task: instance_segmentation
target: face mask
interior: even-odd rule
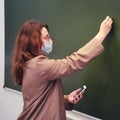
[[[53,44],[52,40],[48,41],[44,41],[43,43],[44,45],[45,46],[41,47],[41,51],[45,54],[47,55],[48,54],[51,52],[52,52]]]

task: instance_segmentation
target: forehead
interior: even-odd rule
[[[44,27],[43,27],[41,31],[41,36],[43,36],[43,37],[49,34],[47,29]]]

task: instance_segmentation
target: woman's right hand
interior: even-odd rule
[[[95,37],[102,42],[103,42],[103,41],[105,38],[109,33],[112,27],[112,24],[113,22],[111,17],[108,16],[102,21],[99,32],[98,33]]]

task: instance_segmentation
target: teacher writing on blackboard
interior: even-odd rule
[[[63,59],[50,59],[46,56],[52,51],[53,43],[53,42],[50,37],[48,27],[47,25],[41,22],[32,20],[27,22],[22,25],[20,29],[16,38],[16,41],[14,50],[12,67],[13,69],[13,76],[14,82],[18,85],[22,86],[22,92],[24,104],[22,113],[19,115],[18,120],[66,120],[65,108],[66,109],[71,109],[71,105],[76,103],[82,98],[82,94],[78,95],[80,91],[78,90],[73,91],[73,92],[68,95],[64,95],[63,92],[62,83],[61,79],[64,77],[74,73],[75,72],[82,69],[88,64],[96,57],[101,54],[104,50],[102,43],[106,37],[109,33],[112,27],[112,20],[108,15],[102,23],[101,23],[99,31],[95,37],[91,40],[84,46],[77,51]]]

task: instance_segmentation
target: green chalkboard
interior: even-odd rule
[[[63,58],[72,53],[81,47],[94,37],[94,35],[98,32],[101,21],[108,15],[112,17],[114,21],[112,30],[110,34],[106,39],[104,43],[105,48],[105,52],[85,68],[79,72],[78,72],[63,79],[64,92],[67,94],[80,87],[84,84],[86,84],[88,88],[82,100],[78,104],[74,106],[74,109],[91,115],[105,120],[114,120],[120,117],[119,111],[120,107],[120,93],[119,95],[120,87],[119,88],[120,80],[120,71],[119,73],[120,65],[120,6],[120,0],[89,0],[91,1],[85,0],[5,0],[5,86],[16,90],[21,91],[21,88],[14,85],[11,75],[11,62],[14,44],[14,43],[18,30],[23,23],[29,20],[33,19],[45,22],[49,25],[50,31],[51,36],[54,42],[54,48],[52,52],[49,57],[52,58]]]

